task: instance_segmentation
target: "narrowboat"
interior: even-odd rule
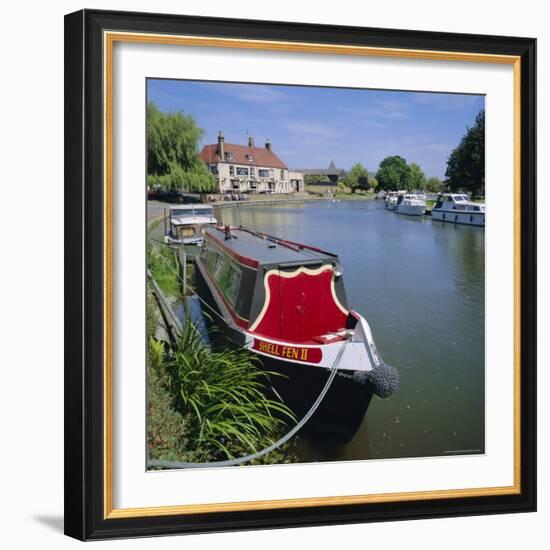
[[[384,363],[375,345],[367,320],[348,306],[344,287],[342,267],[337,255],[314,247],[279,238],[243,227],[206,227],[201,253],[195,258],[198,294],[216,314],[211,316],[222,328],[228,341],[257,355],[266,369],[284,375],[272,377],[271,381],[276,391],[299,417],[307,412],[323,388],[332,369],[337,368],[337,374],[321,405],[310,421],[314,428],[352,436],[364,416],[373,393],[385,398],[399,387],[397,370]]]
[[[463,194],[445,193],[438,196],[437,202],[431,211],[431,215],[433,220],[458,224],[478,226],[484,227],[486,210],[484,204],[470,202],[468,196]]]
[[[201,245],[203,241],[203,232],[205,227],[217,225],[217,221],[213,213],[213,207],[205,204],[186,204],[171,207],[167,213],[165,210],[165,244]]]

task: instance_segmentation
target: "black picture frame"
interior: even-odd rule
[[[65,16],[65,389],[65,531],[67,535],[83,540],[189,533],[339,524],[376,521],[536,511],[536,120],[536,39],[525,38],[288,23],[141,13],[84,10]],[[521,437],[520,444],[520,490],[517,494],[305,507],[114,518],[105,517],[104,450],[104,383],[103,356],[104,334],[104,225],[103,156],[104,138],[103,115],[104,30],[131,32],[346,45],[410,50],[507,55],[520,57],[521,80],[520,176],[521,180],[520,233],[520,358],[521,372],[519,388]]]

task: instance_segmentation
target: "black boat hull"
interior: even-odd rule
[[[343,370],[338,372],[322,402],[303,430],[323,433],[344,441],[350,439],[355,434],[365,415],[372,398],[373,393],[370,383],[353,379],[353,371]],[[260,360],[264,371],[276,373],[270,379],[273,388],[283,401],[294,413],[298,422],[309,411],[323,389],[330,374],[330,370],[326,368],[299,364],[250,352]],[[207,282],[202,275],[201,270],[197,264],[196,275],[196,285],[199,296],[207,304],[204,308],[209,326],[213,329],[211,335],[214,345],[228,345],[243,346],[245,342],[244,334],[239,328],[225,321]]]

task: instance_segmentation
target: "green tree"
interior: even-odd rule
[[[407,164],[405,159],[397,155],[387,157],[381,162],[376,177],[379,189],[388,191],[404,189],[410,189],[411,184],[410,175],[410,168]]]
[[[215,182],[207,167],[198,156],[198,143],[204,131],[198,127],[193,118],[180,112],[170,113],[163,113],[150,101],[147,106],[147,149],[148,175],[147,180],[149,185],[161,185],[167,188],[193,192],[209,192],[215,189]]]
[[[331,183],[329,178],[325,175],[306,174],[304,177],[304,184],[307,185],[317,185],[321,184],[324,185],[328,185]]]
[[[481,110],[476,117],[475,123],[473,127],[467,129],[466,133],[461,140],[458,146],[453,150],[448,159],[446,173],[446,182],[450,190],[454,192],[463,190],[468,191],[474,196],[479,196],[484,194],[485,188],[485,111]]]
[[[409,167],[410,171],[409,186],[406,190],[424,190],[426,186],[426,177],[424,173],[419,165],[415,163],[411,163]]]
[[[426,190],[432,192],[440,192],[441,190],[441,182],[439,178],[435,177],[431,177],[426,180]]]
[[[353,194],[358,189],[368,189],[369,185],[369,181],[368,172],[360,163],[356,163],[351,169],[346,179],[346,186],[350,188]]]

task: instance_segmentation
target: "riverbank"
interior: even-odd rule
[[[163,244],[151,235],[162,221],[157,218],[148,223],[148,243],[147,266],[165,298],[179,318],[183,328],[181,336],[171,341],[158,339],[158,328],[164,326],[156,299],[148,291],[147,310],[147,334],[148,350],[147,373],[148,398],[147,413],[147,431],[150,467],[154,469],[166,463],[213,462],[245,456],[265,447],[288,431],[295,421],[291,411],[276,396],[272,396],[270,377],[275,375],[264,370],[258,361],[245,350],[227,346],[222,349],[213,348],[193,322],[186,319],[184,303],[194,286],[194,264],[186,264],[186,284],[182,285],[182,274],[174,248]],[[292,442],[249,464],[276,464],[297,462]]]
[[[271,195],[246,195],[247,199],[245,200],[231,200],[215,201],[208,203],[208,204],[217,208],[223,208],[245,206],[254,206],[256,205],[265,206],[302,203],[326,199],[326,197],[314,196],[307,193],[295,193],[290,196],[288,195],[275,194]]]
[[[291,196],[285,195],[249,195],[247,200],[216,201],[208,204],[219,208],[250,206],[277,206],[287,204],[293,204],[332,200],[374,200],[375,196],[373,193],[364,193],[360,192],[354,193],[342,191],[335,191],[333,188],[332,195],[327,195],[326,190],[310,191],[303,193],[296,193]]]

